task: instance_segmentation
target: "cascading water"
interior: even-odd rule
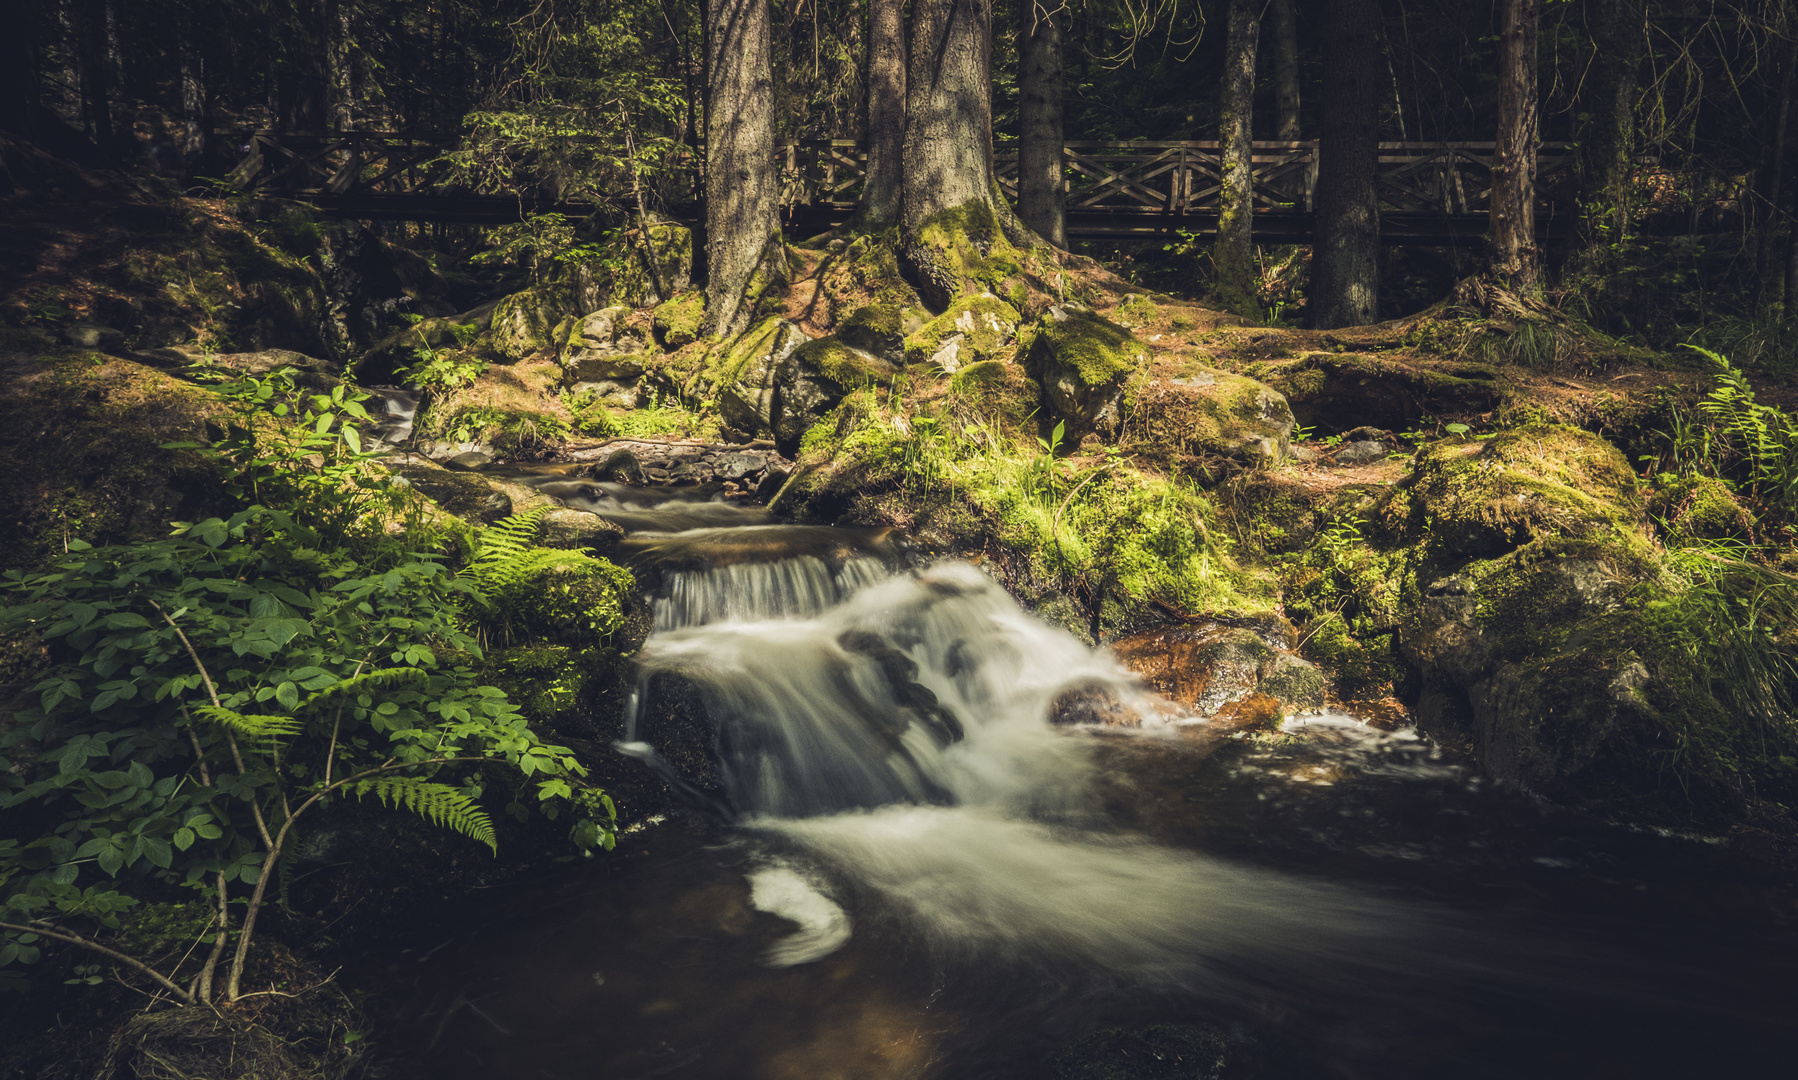
[[[559,498],[645,519],[620,548],[655,596],[655,630],[639,655],[641,679],[620,749],[657,769],[728,829],[642,833],[654,851],[611,886],[587,876],[515,892],[455,950],[420,957],[421,1075],[649,1077],[1214,1077],[1211,1036],[1180,1025],[1201,1016],[1228,1045],[1235,1077],[1556,1076],[1763,1075],[1789,992],[1770,994],[1739,975],[1798,964],[1798,947],[1752,939],[1672,944],[1669,919],[1617,917],[1652,891],[1648,874],[1601,863],[1604,885],[1557,886],[1582,844],[1526,800],[1501,801],[1411,732],[1380,733],[1339,715],[1288,722],[1291,739],[1204,757],[1206,722],[1159,699],[1110,656],[1029,615],[975,566],[950,562],[914,570],[888,533],[770,525],[757,511],[653,494],[555,488]],[[703,506],[740,527],[681,528]],[[1534,922],[1513,917],[1528,897],[1557,896]],[[1054,722],[1093,715],[1141,720],[1123,728]]]

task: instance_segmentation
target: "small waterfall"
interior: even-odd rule
[[[824,560],[809,555],[768,563],[746,563],[668,574],[665,586],[667,595],[654,600],[654,628],[658,633],[719,622],[812,618],[845,600],[854,592],[889,575],[886,564],[874,558],[853,558],[834,571]]]

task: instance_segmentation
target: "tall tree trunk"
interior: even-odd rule
[[[1219,142],[1221,165],[1218,232],[1213,249],[1215,272],[1215,301],[1224,308],[1253,319],[1262,316],[1254,297],[1253,226],[1253,109],[1256,60],[1260,26],[1260,12],[1265,0],[1230,0],[1224,69],[1220,87]]]
[[[112,113],[113,69],[110,58],[107,28],[110,13],[108,0],[83,0],[79,20],[80,40],[77,44],[79,59],[83,118],[88,132],[103,149],[110,153],[114,150],[114,127]]]
[[[204,157],[210,126],[207,115],[203,53],[198,40],[192,2],[181,8],[178,43],[182,125],[181,155],[184,171],[191,175]]]
[[[1798,39],[1788,44],[1782,59],[1779,102],[1773,127],[1774,139],[1770,165],[1764,169],[1760,184],[1762,200],[1756,211],[1762,222],[1758,232],[1756,278],[1758,282],[1757,307],[1764,305],[1774,294],[1783,297],[1774,267],[1775,229],[1783,218],[1789,124],[1795,74],[1798,70]]]
[[[1534,213],[1538,126],[1537,52],[1539,0],[1501,0],[1498,58],[1498,127],[1493,167],[1490,221],[1492,272],[1518,292],[1532,296],[1541,294],[1541,255],[1536,242]]]
[[[30,137],[34,130],[33,115],[38,106],[40,77],[34,40],[31,31],[36,28],[30,19],[21,19],[0,45],[0,129]]]
[[[1627,234],[1630,213],[1628,180],[1630,173],[1637,75],[1646,45],[1644,0],[1587,0],[1587,24],[1595,49],[1594,63],[1587,84],[1589,90],[1577,111],[1587,119],[1578,128],[1577,168],[1581,191],[1581,246],[1590,258]]]
[[[348,0],[324,0],[323,31],[325,43],[326,78],[328,85],[328,125],[331,131],[348,131],[353,129],[354,99],[351,73],[350,34],[353,3]]]
[[[1025,0],[1019,27],[1019,144],[1018,215],[1027,226],[1058,248],[1067,248],[1065,221],[1066,180],[1063,159],[1064,131],[1062,97],[1063,52],[1061,27],[1056,22],[1057,12],[1046,6],[1054,0]]]
[[[903,156],[904,172],[901,202],[902,252],[925,300],[941,309],[960,293],[978,287],[968,270],[1012,242],[1038,241],[1003,199],[993,172],[991,104],[991,0],[914,0]]]
[[[773,77],[771,67],[771,34],[768,0],[710,0],[706,8],[708,77],[706,205],[708,282],[705,332],[711,336],[736,335],[749,326],[761,289],[776,276],[784,276],[784,253],[778,217],[778,181],[775,168]]]
[[[1295,9],[1295,0],[1272,0],[1269,6],[1274,36],[1273,53],[1276,112],[1276,138],[1282,141],[1297,141],[1301,140],[1299,66]]]
[[[899,221],[903,171],[902,158],[906,120],[906,91],[907,63],[904,18],[904,0],[869,0],[867,129],[868,169],[854,226],[867,232],[888,228]]]
[[[1383,84],[1378,45],[1379,0],[1327,0],[1322,54],[1323,68],[1316,217],[1308,323],[1315,329],[1368,324],[1377,318],[1380,225],[1376,184],[1379,146],[1379,107]]]

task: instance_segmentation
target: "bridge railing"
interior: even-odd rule
[[[1217,213],[1224,165],[1216,141],[1080,142],[1064,144],[1064,161],[1069,188],[1067,207],[1070,212],[1185,215]],[[1452,214],[1481,213],[1489,208],[1494,142],[1381,142],[1376,187],[1384,209]],[[819,140],[788,144],[782,151],[785,163],[783,201],[790,206],[853,206],[866,170],[866,153],[852,140]],[[1254,205],[1259,212],[1313,212],[1319,156],[1317,141],[1255,142],[1252,159]],[[1550,192],[1572,163],[1570,143],[1544,143],[1538,153],[1538,187]],[[1001,187],[1017,197],[1017,152],[1000,148],[994,158]]]
[[[460,143],[456,135],[428,134],[237,131],[220,133],[238,140],[244,156],[229,178],[240,189],[301,196],[396,195],[422,196],[448,191],[449,172],[443,158]],[[1071,215],[1206,217],[1218,213],[1224,165],[1216,141],[1068,142],[1063,148]],[[1410,142],[1381,142],[1376,185],[1383,211],[1454,216],[1485,213],[1491,201],[1493,142]],[[777,150],[785,208],[840,212],[854,206],[866,175],[866,151],[853,140],[812,140],[785,144]],[[1313,212],[1319,160],[1317,141],[1256,141],[1252,154],[1253,200],[1259,216]],[[1538,155],[1538,190],[1546,202],[1571,177],[1571,144],[1543,143]],[[999,182],[1012,197],[1018,193],[1016,148],[999,148],[995,162]],[[686,177],[696,181],[702,156],[695,148]],[[682,180],[674,201],[697,200],[699,189],[687,191]]]

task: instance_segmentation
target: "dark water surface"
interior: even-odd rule
[[[1283,738],[1223,739],[1164,709],[1139,733],[1050,726],[1051,701],[1067,688],[1095,686],[1148,713],[1144,692],[1112,659],[1031,618],[970,567],[943,566],[871,583],[841,579],[801,592],[849,596],[821,614],[815,601],[712,621],[664,616],[641,658],[646,673],[686,678],[731,729],[723,764],[735,827],[683,815],[625,836],[618,852],[547,877],[494,889],[375,960],[385,970],[386,1048],[400,1077],[563,1078],[1202,1077],[1222,1054],[1226,1077],[1769,1077],[1798,1075],[1798,909],[1791,883],[1753,870],[1717,843],[1610,827],[1491,790],[1410,732],[1381,732],[1340,716],[1289,723]]]

